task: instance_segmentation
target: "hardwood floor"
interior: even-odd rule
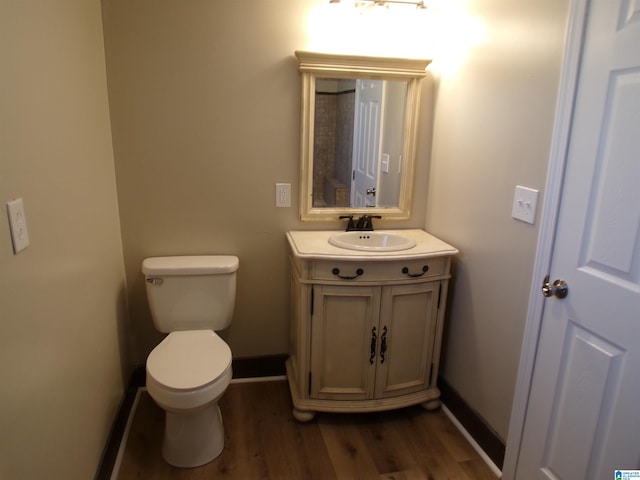
[[[496,480],[495,476],[442,411],[428,412],[417,406],[395,411],[363,414],[333,414],[319,413],[311,423],[300,423],[292,418],[288,386],[285,381],[231,384],[220,403],[225,426],[226,446],[222,454],[210,464],[194,469],[179,469],[167,465],[160,456],[164,417],[162,411],[144,391],[141,395],[119,470],[118,480],[145,479],[230,479],[237,480],[269,479],[278,480],[319,479],[366,479],[407,480],[421,479]]]

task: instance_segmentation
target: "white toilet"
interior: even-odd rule
[[[214,332],[226,328],[231,321],[235,302],[236,277],[239,261],[236,256],[210,255],[206,256],[181,256],[148,258],[143,261],[142,270],[145,276],[148,301],[155,327],[160,331],[170,334],[149,354],[146,365],[146,382],[148,393],[166,413],[165,430],[162,452],[164,459],[173,466],[188,468],[203,465],[220,455],[224,446],[224,431],[218,402],[228,386],[232,376],[230,347]]]

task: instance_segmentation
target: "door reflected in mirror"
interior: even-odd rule
[[[313,158],[313,208],[336,207],[366,208],[371,207],[398,207],[402,169],[405,110],[407,95],[407,80],[354,79],[321,77],[316,79]]]

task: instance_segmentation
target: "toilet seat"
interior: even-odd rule
[[[193,331],[178,331],[170,333],[149,355],[146,363],[147,379],[147,387],[150,394],[157,402],[170,409],[184,409],[195,408],[210,402],[219,397],[225,390],[231,379],[231,367],[232,355],[229,347],[213,330],[197,330]]]
[[[203,387],[218,378],[231,363],[232,356],[230,348],[213,330],[196,330],[194,331],[178,331],[170,333],[162,342],[153,349],[147,360],[147,372],[152,375],[154,379],[164,387],[171,390],[189,390]]]

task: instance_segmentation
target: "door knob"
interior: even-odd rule
[[[366,190],[366,194],[375,196],[376,194],[376,188],[374,187],[375,188],[370,188]]]
[[[546,275],[544,281],[543,280],[542,292],[545,297],[555,296],[560,299],[565,298],[568,294],[568,287],[567,283],[563,280],[559,279],[555,280],[552,285],[549,282],[549,275]]]

